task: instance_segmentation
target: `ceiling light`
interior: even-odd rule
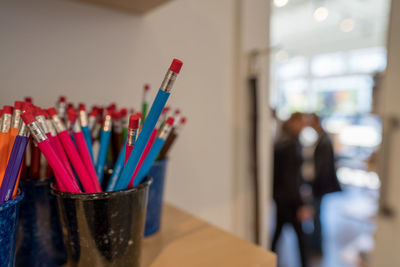
[[[329,13],[327,8],[322,6],[320,7],[319,7],[315,10],[313,15],[315,20],[318,22],[321,22],[327,19]]]
[[[354,20],[350,18],[345,18],[347,19],[343,19],[340,24],[340,28],[342,32],[346,32],[344,33],[350,32],[354,29],[355,25],[355,21]]]
[[[280,7],[281,7],[285,6],[288,2],[288,0],[274,0],[274,2],[275,6]]]

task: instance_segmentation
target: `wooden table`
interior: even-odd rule
[[[142,256],[142,267],[152,266],[153,267],[221,267],[225,266],[234,267],[253,267],[276,267],[276,258],[275,254],[253,244],[236,237],[170,205],[166,204],[163,211],[163,217],[162,228],[160,232],[148,238],[144,238]]]

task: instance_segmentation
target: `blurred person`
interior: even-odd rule
[[[302,157],[301,156],[301,147],[299,141],[299,135],[304,126],[303,114],[299,113],[294,113],[287,121],[283,123],[280,137],[274,147],[274,164],[273,187],[273,197],[276,204],[276,226],[271,248],[275,253],[278,241],[283,227],[286,223],[291,224],[294,229],[297,236],[301,260],[302,267],[307,267],[307,256],[301,222],[308,213],[306,208],[304,208],[302,199],[300,194]]]
[[[307,117],[307,124],[315,130],[318,135],[318,139],[313,147],[314,151],[312,157],[313,172],[310,175],[314,177],[308,177],[307,181],[311,188],[312,203],[314,214],[314,230],[310,236],[310,242],[309,246],[312,251],[318,255],[322,255],[322,236],[321,213],[321,203],[324,195],[334,192],[341,191],[341,189],[337,178],[334,152],[332,142],[329,136],[322,127],[320,118],[315,114],[309,114]],[[305,160],[304,164],[306,164]]]

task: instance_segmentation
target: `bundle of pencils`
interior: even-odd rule
[[[40,179],[54,175],[57,189],[61,191],[73,193],[95,193],[105,191],[121,190],[140,184],[147,174],[155,161],[166,157],[182,126],[186,120],[177,110],[173,116],[168,116],[170,108],[165,106],[173,85],[182,65],[181,61],[174,59],[149,110],[148,95],[151,88],[146,84],[142,108],[142,113],[126,108],[118,109],[115,103],[103,108],[99,106],[93,106],[90,112],[87,112],[85,103],[81,103],[75,108],[73,103],[67,103],[65,96],[60,97],[55,106],[46,109],[33,105],[31,98],[26,98],[25,102],[16,101],[14,107],[6,106],[1,110],[0,139],[0,204],[12,198],[16,193],[20,176],[24,179]]]

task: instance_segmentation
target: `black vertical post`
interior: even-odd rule
[[[260,244],[259,234],[260,232],[260,228],[259,195],[259,190],[258,167],[258,110],[257,97],[257,76],[251,76],[248,80],[249,91],[250,117],[250,160],[252,177],[251,177],[253,185],[254,221],[254,239],[257,244]]]

